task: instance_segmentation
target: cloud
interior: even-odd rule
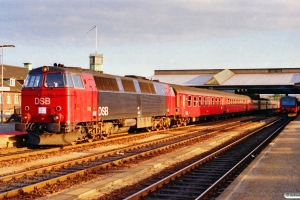
[[[54,43],[68,44],[69,43],[76,43],[78,46],[93,42],[95,33],[85,34],[90,29],[97,24],[99,41],[103,44],[114,44],[188,41],[204,39],[214,37],[224,37],[254,32],[283,31],[299,31],[300,21],[299,2],[290,0],[282,1],[277,0],[271,1],[249,0],[240,1],[236,0],[216,1],[218,0],[204,0],[176,1],[172,0],[154,1],[149,0],[137,1],[130,0],[126,1],[109,0],[95,1],[97,0],[83,1],[78,0],[72,1],[66,1],[60,0],[56,1],[48,0],[39,1],[33,0],[15,0],[13,1],[6,1],[1,3],[0,13],[1,19],[0,25],[5,28],[1,30],[0,36],[5,40],[13,39],[14,40],[26,41],[31,44],[44,45],[50,45]]]
[[[99,39],[104,43],[132,43],[162,42],[192,40],[197,40],[210,37],[228,36],[260,31],[299,31],[300,23],[300,2],[292,1],[260,1],[256,0],[242,1],[233,0],[221,1],[193,0],[195,1],[175,1],[171,0],[157,1],[146,0],[140,1],[114,1],[108,0],[104,1],[52,1],[48,0],[42,1],[26,0],[28,1],[15,0],[1,2],[0,15],[2,19],[0,23],[1,27],[0,37],[8,39],[12,37],[15,39],[26,40],[32,43],[40,44],[57,42],[84,43],[88,41],[93,40],[92,33],[87,36],[85,33],[96,24],[98,26]]]

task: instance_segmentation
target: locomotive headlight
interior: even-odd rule
[[[49,71],[49,67],[47,66],[43,66],[42,68],[42,72],[44,72],[44,73]]]
[[[22,123],[28,123],[30,121],[31,117],[32,116],[28,113],[24,113],[26,114],[22,115],[21,120]]]
[[[59,114],[55,114],[51,116],[53,117],[52,118],[55,123],[60,123],[62,121],[63,117],[63,115]]]

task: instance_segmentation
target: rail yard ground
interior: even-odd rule
[[[165,169],[174,164],[188,159],[196,155],[202,154],[209,151],[218,145],[227,141],[231,138],[235,137],[241,133],[238,131],[231,131],[218,136],[213,139],[206,140],[199,144],[189,146],[184,148],[179,151],[176,151],[169,154],[162,154],[161,156],[157,157],[145,162],[139,163],[139,165],[134,166],[134,165],[127,169],[122,170],[109,174],[108,174],[106,178],[102,177],[92,182],[83,184],[77,187],[72,188],[55,195],[42,198],[40,199],[46,200],[55,198],[64,199],[119,199],[115,196],[109,196],[102,197],[103,194],[108,193],[117,188],[121,188],[135,183],[139,180],[141,180],[148,176],[149,176]]]
[[[299,170],[300,162],[300,134],[299,130],[300,126],[300,116],[298,116],[294,121],[290,122],[274,141],[267,146],[256,158],[235,180],[217,199],[219,200],[228,199],[226,200],[245,199],[295,199],[295,198],[299,199],[300,189],[300,174]]]
[[[229,186],[229,191],[224,191],[218,199],[239,199],[243,198],[252,199],[284,199],[284,193],[300,191],[299,173],[298,172],[299,161],[293,158],[299,156],[299,146],[300,134],[296,131],[300,124],[300,116],[284,129],[277,139],[270,144],[254,161],[244,173],[237,178],[234,185]],[[96,180],[82,184],[60,192],[51,196],[39,198],[45,200],[57,198],[58,199],[100,199],[104,193],[108,193],[115,189],[132,184],[136,181],[159,171],[174,163],[204,152],[214,147],[219,143],[221,143],[239,132],[232,131],[228,133],[232,136],[223,134],[213,139],[208,140],[203,143],[189,146],[184,148],[180,151],[173,152],[167,156],[164,154],[147,161],[135,165],[133,161],[131,168],[114,171],[107,170],[113,172],[100,177]],[[74,157],[99,151],[102,148],[87,150],[81,152],[73,153]],[[0,131],[5,130],[14,130],[14,123],[0,125]],[[48,163],[58,158],[54,157],[47,159]],[[30,168],[30,166],[15,166],[18,168]],[[156,137],[163,137],[164,134],[153,136]],[[68,155],[60,156],[61,157],[68,157]],[[105,148],[114,148],[112,147],[106,146]],[[255,186],[260,188],[255,190]],[[22,169],[13,169],[17,171]],[[8,171],[2,173],[9,173]],[[259,122],[263,123],[264,121]]]

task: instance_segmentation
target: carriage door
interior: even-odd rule
[[[185,100],[185,95],[183,95],[182,98],[182,111],[181,113],[184,117],[185,115],[185,104],[186,98]]]
[[[139,94],[137,96],[137,107],[136,105],[137,109],[137,117],[140,118],[138,117],[143,117],[142,114],[142,96],[143,95]]]

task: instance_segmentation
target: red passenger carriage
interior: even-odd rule
[[[187,124],[190,120],[194,121],[198,121],[202,119],[206,119],[208,117],[215,119],[230,116],[237,114],[244,113],[248,112],[247,102],[251,99],[247,96],[234,94],[220,91],[212,90],[201,89],[197,88],[180,86],[176,85],[172,85],[176,94],[176,115],[177,115],[183,118],[180,120]]]
[[[289,117],[290,116],[292,117],[297,115],[299,111],[299,103],[297,98],[292,96],[285,96],[280,98],[280,111],[283,113],[287,113]]]

